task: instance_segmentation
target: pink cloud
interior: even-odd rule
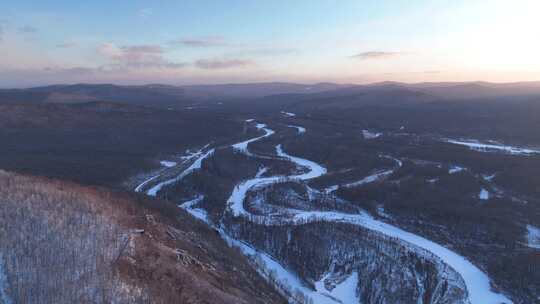
[[[210,59],[202,59],[195,62],[195,66],[202,69],[226,69],[231,68],[244,67],[254,65],[254,61],[239,59],[228,59],[224,60]]]
[[[123,46],[119,47],[112,43],[103,43],[98,49],[98,53],[107,58],[112,62],[111,66],[127,68],[180,68],[186,66],[186,64],[174,62],[167,60],[164,55],[165,51],[161,46],[155,45],[145,45]]]

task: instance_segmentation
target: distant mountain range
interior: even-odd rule
[[[366,85],[339,84],[331,83],[304,84],[273,82],[266,83],[172,86],[171,85],[153,84],[138,86],[125,86],[109,84],[88,84],[56,85],[23,89],[6,89],[0,90],[0,102],[59,103],[82,103],[92,101],[104,101],[126,103],[134,105],[177,108],[232,100],[255,100],[266,99],[271,96],[292,97],[303,99],[307,98],[311,99],[332,98],[352,100],[361,99],[363,104],[367,103],[385,103],[387,99],[404,101],[449,100],[482,99],[499,97],[521,98],[540,97],[540,82],[505,83],[501,84],[482,82],[436,83],[425,83],[409,84],[394,82],[385,82]]]

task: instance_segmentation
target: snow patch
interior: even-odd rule
[[[495,178],[497,174],[495,173],[491,175],[482,175],[483,179],[487,181],[491,181]]]
[[[324,192],[328,194],[329,194],[338,190],[339,186],[340,185],[333,185],[331,186],[330,186],[324,189]]]
[[[358,181],[350,183],[343,185],[343,187],[347,188],[351,188],[360,186],[366,184],[371,183],[382,180],[391,175],[394,171],[393,169],[392,169],[380,172],[368,176]]]
[[[173,167],[177,165],[177,162],[171,161],[167,161],[163,160],[165,161],[160,161],[160,164],[165,167],[169,168]]]
[[[297,114],[289,112],[281,111],[282,114],[289,117],[295,117],[296,115]]]
[[[540,150],[531,149],[518,147],[499,144],[493,143],[482,143],[475,140],[464,141],[460,140],[452,140],[450,139],[446,142],[458,145],[462,145],[468,147],[472,150],[480,152],[499,152],[506,153],[514,155],[522,155],[529,156],[533,154],[540,154]]]
[[[454,174],[462,171],[466,169],[465,168],[455,165],[451,167],[448,172],[450,174]]]
[[[399,159],[388,156],[382,155],[379,157],[389,158],[396,162],[396,167],[391,169],[377,172],[371,175],[367,176],[362,179],[358,181],[342,185],[342,187],[349,188],[356,187],[375,182],[380,181],[386,178],[391,175],[398,169],[402,167],[402,163]],[[334,192],[338,189],[339,185],[334,185],[326,188],[325,191],[326,193],[330,193]]]
[[[378,132],[372,132],[368,130],[362,130],[362,134],[364,138],[365,139],[369,140],[370,139],[375,139],[383,135],[382,133]]]
[[[540,249],[540,228],[536,227],[532,225],[527,225],[527,241],[528,247],[536,249]]]
[[[330,298],[338,300],[336,302],[344,304],[356,304],[360,303],[360,299],[356,291],[359,281],[357,272],[353,272],[353,273],[340,283],[330,290],[326,289],[325,281],[329,278],[331,274],[326,275],[319,281],[315,282],[315,287],[318,293],[329,296]]]
[[[478,196],[480,200],[489,200],[490,196],[490,195],[489,191],[483,188],[482,188]]]

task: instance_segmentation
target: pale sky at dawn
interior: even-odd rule
[[[133,84],[154,83],[180,84],[258,82],[265,81],[365,83],[390,80],[407,82],[480,80],[498,82],[529,81],[540,79],[540,0],[396,0],[392,1],[334,0],[258,1],[222,0],[104,1],[11,1],[0,2],[0,87],[18,87],[75,82]]]

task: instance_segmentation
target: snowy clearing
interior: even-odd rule
[[[483,143],[473,140],[468,141],[452,140],[445,140],[449,143],[466,146],[475,151],[482,152],[499,152],[511,154],[516,155],[525,155],[527,156],[533,154],[540,154],[540,150],[529,149],[499,144],[489,143],[490,144]]]

